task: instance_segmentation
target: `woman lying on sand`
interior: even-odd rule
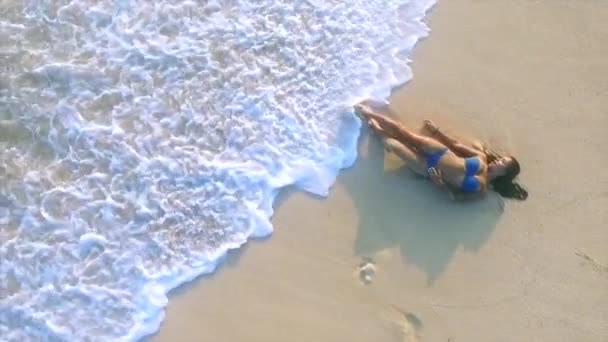
[[[355,106],[355,112],[367,121],[374,132],[380,136],[387,150],[394,153],[407,162],[408,167],[418,174],[429,177],[437,185],[447,190],[453,200],[477,199],[485,195],[489,186],[503,197],[514,198],[522,200],[527,198],[527,192],[512,181],[520,172],[519,162],[513,157],[502,157],[479,144],[469,147],[447,136],[431,121],[425,119],[424,128],[430,132],[431,136],[424,136],[414,133],[402,124],[382,114],[378,113],[368,105],[360,104]]]

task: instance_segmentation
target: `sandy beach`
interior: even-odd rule
[[[506,201],[493,194],[479,203],[453,203],[427,181],[410,174],[394,156],[385,156],[379,143],[364,127],[360,141],[360,156],[353,168],[342,171],[328,198],[316,198],[290,188],[276,203],[273,220],[275,231],[269,239],[251,242],[229,256],[215,274],[201,278],[171,293],[164,323],[151,341],[303,341],[608,341],[608,157],[608,1],[568,1],[440,0],[426,20],[432,31],[429,37],[418,44],[412,57],[413,80],[395,92],[390,104],[394,115],[412,127],[419,127],[423,119],[432,118],[443,130],[464,139],[478,138],[517,156],[523,168],[519,181],[531,194],[526,202]],[[367,285],[360,280],[360,264],[374,270]]]

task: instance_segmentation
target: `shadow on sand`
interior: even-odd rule
[[[364,129],[359,145],[359,157],[354,167],[343,171],[338,181],[345,186],[359,212],[359,226],[354,249],[357,256],[370,257],[375,253],[388,248],[399,248],[403,262],[412,264],[426,272],[428,284],[432,284],[444,271],[457,250],[461,247],[470,250],[477,250],[489,237],[503,211],[503,201],[497,194],[491,193],[484,200],[471,202],[453,202],[428,180],[409,171],[405,165],[395,170],[384,170],[385,150],[377,137],[372,136]]]

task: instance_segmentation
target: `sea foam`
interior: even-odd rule
[[[366,98],[386,99],[392,87],[411,79],[408,57],[417,40],[429,32],[421,20],[435,0],[183,1],[35,0],[3,4],[0,28],[0,230],[0,336],[6,341],[82,341],[135,340],[155,332],[163,319],[168,291],[202,274],[212,272],[228,250],[240,247],[249,238],[270,235],[273,199],[281,188],[291,184],[324,197],[341,169],[354,164],[360,121],[352,112],[352,105]]]

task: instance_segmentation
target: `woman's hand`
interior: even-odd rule
[[[427,171],[430,178],[432,182],[436,185],[441,186],[445,185],[444,181],[443,181],[441,172],[437,169],[434,167],[432,167],[427,170]]]
[[[432,121],[430,120],[424,120],[424,125],[423,127],[431,133],[434,134],[436,134],[439,130],[438,126]]]

